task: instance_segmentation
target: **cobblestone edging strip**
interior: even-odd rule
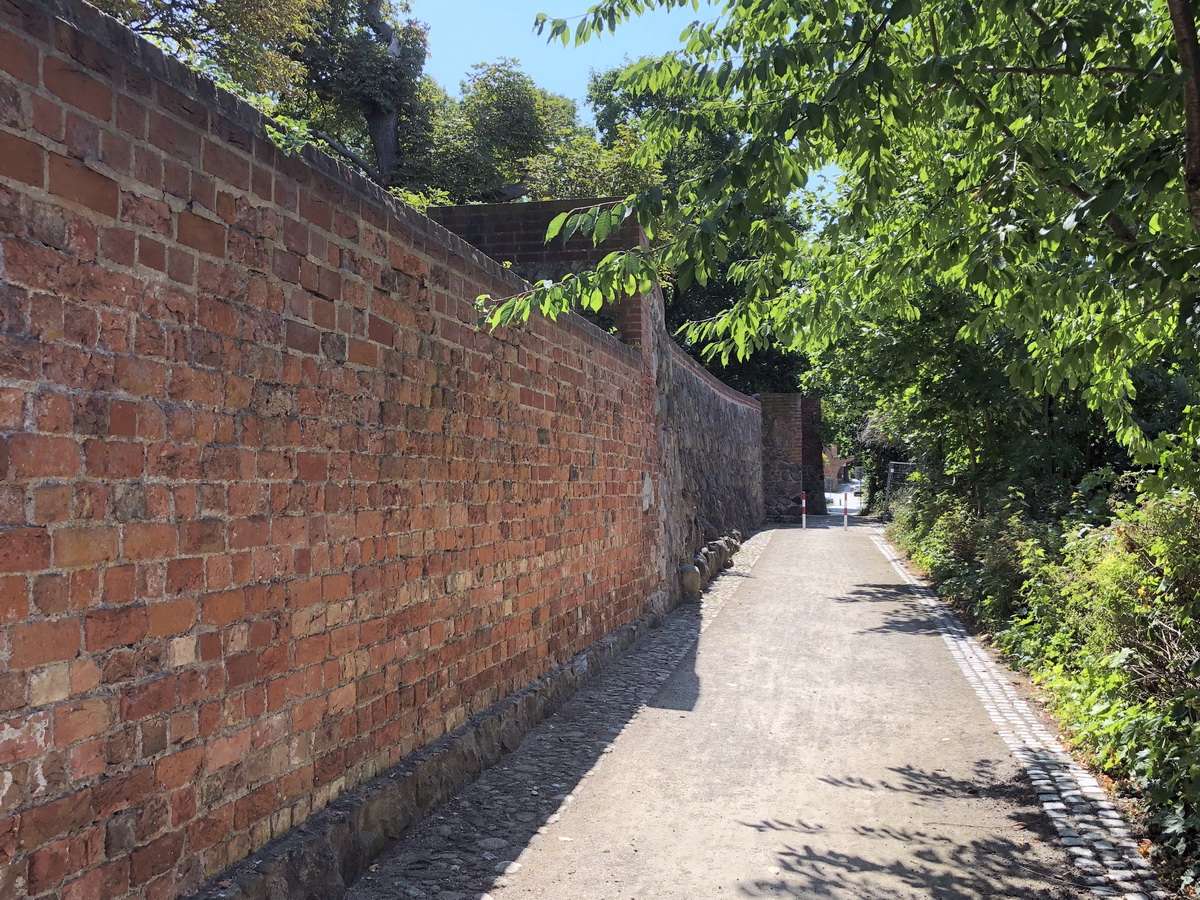
[[[613,664],[610,670],[584,687],[553,719],[535,726],[518,752],[500,762],[404,837],[350,890],[350,900],[487,900],[489,890],[506,885],[508,876],[522,867],[517,859],[525,847],[542,839],[547,826],[555,823],[563,806],[573,801],[575,787],[586,778],[614,741],[652,700],[736,592],[771,539],[772,531],[761,532],[747,540],[727,571],[715,578],[699,603],[685,603],[666,616],[664,624]]]
[[[890,544],[878,532],[870,537],[883,555],[888,559],[933,619],[949,650],[998,729],[998,733],[1033,782],[1043,808],[1054,825],[1084,883],[1095,896],[1142,900],[1171,897],[1158,883],[1148,863],[1140,855],[1125,820],[1096,779],[1076,762],[1059,740],[1046,728],[1038,714],[1014,691],[1004,673],[946,605],[926,585],[909,573]]]
[[[700,604],[687,604],[666,615],[646,614],[603,639],[566,664],[480,714],[378,778],[349,793],[283,837],[209,883],[192,900],[340,900],[381,854],[423,822],[433,811],[475,781],[480,774],[517,748],[531,731],[557,711],[594,678],[639,643],[639,656],[649,661],[647,677],[637,688],[648,699],[695,643],[698,634],[706,628],[738,587],[738,575],[746,576],[771,537],[769,531],[751,537],[736,556],[731,570],[714,581]]]

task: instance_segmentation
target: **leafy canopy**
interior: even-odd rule
[[[181,52],[200,54],[215,63],[238,83],[252,91],[276,91],[285,89],[302,76],[301,68],[291,55],[290,49],[313,34],[312,18],[325,7],[325,0],[95,0],[96,6],[141,34],[174,44]]]
[[[645,111],[646,154],[660,154],[717,125],[748,136],[723,157],[676,186],[650,188],[610,207],[554,222],[551,231],[607,233],[625,216],[636,215],[656,242],[651,249],[607,257],[597,271],[491,306],[492,324],[616,299],[643,288],[663,266],[678,271],[681,283],[707,280],[737,242],[744,249],[730,271],[742,292],[724,313],[694,329],[721,354],[743,355],[774,343],[811,351],[829,345],[856,323],[877,314],[918,316],[915,297],[929,283],[977,298],[956,339],[980,342],[1003,330],[1024,346],[1006,373],[1018,388],[1034,393],[1076,390],[1138,458],[1194,479],[1200,415],[1189,413],[1177,433],[1148,432],[1133,414],[1135,369],[1145,364],[1172,367],[1197,355],[1195,266],[1200,260],[1200,95],[1188,72],[1200,67],[1191,0],[1120,3],[1081,0],[727,0],[719,18],[687,27],[682,52],[637,64],[620,82],[631,95],[667,90],[692,98],[691,106]],[[578,42],[617,28],[651,7],[699,7],[698,0],[604,0],[579,22],[572,36]],[[832,200],[807,190],[811,174],[831,165],[844,174]],[[542,31],[569,44],[573,32],[566,21],[538,18]],[[801,206],[802,216],[771,212]]]

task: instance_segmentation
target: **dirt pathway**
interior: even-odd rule
[[[700,608],[685,607],[436,816],[419,827],[353,889],[353,900],[392,898],[593,900],[817,897],[843,900],[1130,897],[1149,897],[1154,890],[1115,815],[1089,780],[1055,755],[1053,737],[1021,701],[1014,687],[941,609],[914,589],[881,550],[871,527],[860,523],[846,532],[834,526],[756,534]]]

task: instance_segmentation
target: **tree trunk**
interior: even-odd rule
[[[1052,476],[1054,472],[1053,423],[1052,398],[1048,394],[1043,397],[1043,407],[1045,442],[1045,468],[1047,476]]]
[[[375,155],[377,177],[385,186],[390,185],[398,165],[398,134],[399,114],[398,110],[375,107],[366,114],[368,133]]]
[[[399,110],[382,106],[373,106],[366,114],[368,133],[376,158],[376,166],[379,178],[384,185],[390,185],[395,175],[398,162],[398,140]],[[399,38],[395,29],[385,18],[382,11],[382,0],[367,0],[362,7],[364,18],[378,43],[386,46],[388,55],[394,59],[400,58],[401,53]]]
[[[1191,0],[1167,0],[1181,66],[1190,75],[1184,87],[1185,137],[1185,161],[1184,182],[1189,211],[1196,231],[1200,235],[1200,42],[1197,37],[1195,11]]]

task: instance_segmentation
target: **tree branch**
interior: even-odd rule
[[[1134,233],[1124,221],[1113,212],[1106,217],[1105,222],[1116,237],[1124,243],[1131,244],[1137,240]],[[1051,184],[1060,188],[1081,201],[1086,201],[1092,199],[1093,195],[1077,184],[1054,179]]]
[[[370,178],[378,183],[382,184],[382,180],[378,171],[359,155],[339,141],[326,133],[317,129],[310,128],[310,133],[340,155],[344,157],[365,172]]]
[[[1111,212],[1105,219],[1105,223],[1116,237],[1125,244],[1133,244],[1136,240],[1135,232],[1117,215]],[[958,88],[976,108],[991,115],[992,111],[985,102],[962,82],[957,73],[952,73],[947,82]],[[1092,199],[1093,195],[1077,184],[1056,179],[1050,183],[1055,185],[1081,201]],[[1013,143],[1015,152],[1019,153],[1019,139],[1007,124],[997,121],[999,128]],[[933,30],[933,24],[931,18],[931,33],[933,33],[936,48],[936,34]],[[1190,2],[1190,0],[1170,0],[1170,2]],[[1031,15],[1036,17],[1036,13],[1030,11]],[[1039,18],[1040,25],[1045,25]]]
[[[1099,66],[1087,68],[1080,72],[1076,72],[1060,67],[1020,66],[989,66],[982,70],[990,74],[1019,74],[1035,76],[1064,76],[1077,77],[1083,75],[1108,74],[1118,74],[1156,78],[1161,78],[1159,74],[1145,71],[1136,67],[1114,66]]]

